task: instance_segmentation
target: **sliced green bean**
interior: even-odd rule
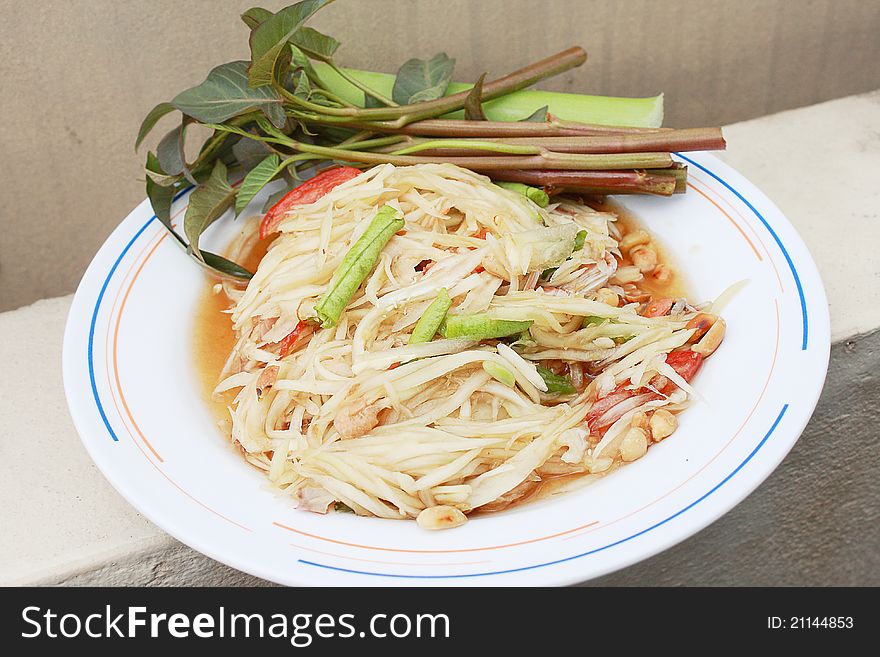
[[[597,316],[585,316],[582,321],[581,328],[585,328],[591,326],[596,326],[600,325],[608,320],[608,318]]]
[[[334,272],[327,291],[315,306],[315,311],[323,328],[330,328],[336,325],[342,313],[358,289],[374,269],[379,259],[382,250],[395,233],[404,227],[405,223],[402,217],[398,217],[398,211],[391,206],[385,205],[378,212],[364,233],[358,239],[345,256],[339,268]]]
[[[491,361],[484,361],[482,366],[484,371],[501,383],[509,387],[514,387],[515,383],[515,376],[511,371],[496,363]]]
[[[529,328],[533,322],[529,320],[525,321],[509,320],[494,318],[484,313],[465,315],[448,315],[439,329],[442,336],[449,339],[458,338],[465,338],[475,340],[502,338],[521,333]]]
[[[576,392],[576,389],[568,376],[558,375],[546,368],[541,366],[536,366],[537,371],[544,381],[547,386],[547,394],[572,394]]]
[[[428,342],[432,340],[443,322],[452,303],[451,299],[446,288],[441,288],[433,302],[429,305],[417,322],[410,336],[408,343],[413,344]]]
[[[527,185],[523,183],[513,182],[498,181],[494,183],[500,187],[521,194],[542,208],[546,207],[549,203],[549,195],[543,189]]]

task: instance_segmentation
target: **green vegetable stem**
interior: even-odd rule
[[[417,344],[431,341],[446,317],[448,311],[452,303],[451,299],[446,288],[441,288],[437,296],[417,322],[410,336],[409,344]]]
[[[507,320],[494,318],[485,313],[462,315],[448,315],[439,329],[442,336],[449,339],[460,338],[478,340],[502,338],[521,333],[531,326],[532,320],[523,321],[515,320]]]
[[[323,328],[330,328],[336,325],[343,311],[361,285],[375,268],[384,247],[397,231],[403,228],[404,220],[393,207],[386,205],[379,210],[367,229],[358,239],[345,256],[339,268],[334,272],[327,291],[315,306],[315,311]]]
[[[542,208],[546,207],[549,203],[549,196],[544,190],[521,183],[500,181],[496,183],[498,186],[520,194],[524,196]]]

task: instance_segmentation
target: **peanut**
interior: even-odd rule
[[[626,462],[634,461],[640,458],[646,454],[648,446],[647,432],[640,428],[633,427],[628,430],[623,439],[620,446],[620,455],[622,460]]]
[[[652,276],[657,283],[664,284],[669,283],[673,277],[673,273],[671,269],[665,265],[661,264],[653,270]]]
[[[647,415],[641,411],[637,411],[633,416],[630,423],[631,427],[638,428],[648,431],[649,429],[649,421]]]
[[[601,288],[596,293],[595,300],[601,303],[615,307],[619,306],[619,298],[616,293],[608,288]]]
[[[638,267],[634,266],[625,266],[619,268],[611,278],[611,282],[621,285],[641,281],[644,277]]]
[[[726,330],[726,324],[723,319],[717,318],[715,322],[704,335],[692,348],[693,351],[706,357],[712,354],[716,350],[723,340]]]
[[[624,292],[624,297],[627,302],[632,303],[634,302],[639,303],[650,300],[651,296],[650,293],[639,289],[635,284],[630,283],[623,286]]]
[[[457,508],[446,505],[427,507],[420,512],[417,518],[417,523],[421,528],[429,530],[436,530],[453,528],[464,524],[468,520],[463,512]]]
[[[649,234],[644,230],[639,229],[627,233],[619,242],[619,246],[622,251],[627,251],[633,247],[650,243],[651,239]]]
[[[653,272],[656,268],[658,264],[658,258],[656,250],[649,245],[641,245],[630,250],[630,257],[633,263],[643,274]]]
[[[715,323],[718,318],[714,315],[706,313],[700,313],[695,316],[686,324],[686,328],[695,330],[687,342],[694,344],[699,341],[711,328]]]
[[[650,419],[650,429],[653,440],[659,442],[673,433],[677,427],[677,419],[674,414],[664,409],[657,409],[652,415]]]

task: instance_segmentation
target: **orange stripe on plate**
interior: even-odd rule
[[[702,191],[689,180],[688,185],[718,209],[735,227],[752,249],[759,261],[763,261],[763,258],[758,250],[754,245],[740,225],[717,203],[705,193]]]
[[[464,553],[499,549],[533,543],[547,540],[582,530],[598,523],[597,520],[572,529],[546,536],[501,545],[472,548],[441,550],[416,550],[391,548],[358,544],[324,537],[293,528],[276,521],[271,524],[281,528],[302,535],[336,544],[365,549],[381,551],[404,553],[441,554],[452,553]]]

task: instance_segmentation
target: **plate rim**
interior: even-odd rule
[[[589,581],[651,557],[687,539],[722,517],[749,495],[769,477],[797,442],[813,414],[824,384],[830,353],[830,319],[824,284],[808,248],[787,216],[758,187],[729,165],[712,154],[700,152],[696,156],[703,164],[687,159],[717,179],[745,202],[771,228],[747,199],[711,171],[717,171],[726,177],[735,176],[750,187],[746,192],[785,223],[787,243],[796,245],[799,252],[798,266],[810,281],[810,299],[821,312],[812,314],[810,338],[828,349],[821,349],[817,372],[822,370],[821,383],[814,385],[808,397],[800,394],[797,405],[803,408],[795,427],[786,430],[791,437],[768,458],[762,459],[747,479],[741,479],[738,486],[710,511],[690,517],[687,522],[670,534],[646,543],[633,556],[627,553],[611,554],[599,566],[588,569],[568,568],[544,571],[541,585],[563,585]],[[118,254],[109,252],[112,244],[129,234],[125,225],[130,217],[149,210],[146,199],[136,206],[109,235],[90,263],[78,286],[65,324],[62,360],[63,381],[69,410],[78,434],[88,453],[105,478],[124,499],[159,528],[190,547],[224,564],[273,582],[298,585],[320,585],[325,566],[317,568],[315,577],[293,569],[282,574],[268,567],[262,568],[258,560],[244,562],[214,546],[217,541],[177,526],[174,518],[145,502],[135,489],[126,485],[125,479],[102,454],[89,436],[93,422],[77,397],[83,385],[74,354],[74,334],[81,331],[86,314],[77,312],[84,304],[86,308],[95,300],[88,297],[96,285],[91,279],[103,276],[102,261]],[[345,583],[350,585],[465,584],[495,583],[502,585],[512,585],[487,578],[494,573],[479,573],[433,579],[430,575],[413,577],[332,567],[340,575],[356,574],[357,578]],[[745,461],[707,493],[663,521],[627,538],[602,548],[602,550],[637,537],[669,521],[692,508],[730,480],[761,448],[779,423],[788,408],[787,403],[771,429]],[[575,555],[545,563],[500,572],[508,574],[575,560],[582,555]],[[105,276],[101,297],[128,246]],[[152,215],[130,240],[129,247],[156,218]],[[92,332],[97,312],[90,325]]]

